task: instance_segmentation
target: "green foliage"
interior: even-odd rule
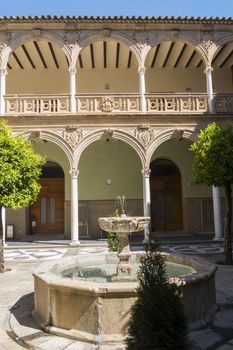
[[[0,206],[15,208],[19,208],[31,204],[36,198],[40,190],[40,186],[37,181],[41,173],[41,168],[45,160],[39,155],[35,153],[30,142],[21,136],[14,138],[11,130],[4,121],[0,121]]]
[[[184,312],[184,307],[180,298],[181,290],[175,283],[169,283],[166,273],[165,260],[164,256],[159,253],[158,246],[155,251],[147,251],[140,259],[140,268],[138,274],[139,285],[138,292],[138,299],[132,308],[132,312],[128,330],[129,334],[126,341],[128,350],[184,350],[188,349],[187,334],[187,321]]]
[[[226,205],[225,220],[224,224],[225,228],[224,241],[224,248],[225,264],[232,264],[232,253],[231,234],[232,212],[232,201],[231,196],[233,180],[233,132],[231,126],[220,126],[213,122],[198,134],[199,140],[191,145],[191,149],[194,154],[194,162],[193,166],[196,183],[209,186],[213,185],[218,186],[224,186],[226,197]]]
[[[119,240],[118,236],[116,232],[107,232],[107,241],[108,247],[110,251],[118,251],[119,241]],[[119,211],[120,210],[116,209],[115,210],[113,213],[113,217],[119,217],[120,215]]]
[[[215,123],[211,123],[203,130],[198,135],[199,140],[191,145],[191,149],[194,154],[194,162],[193,166],[195,179],[198,184],[210,186],[214,185],[217,186],[224,186],[228,183],[233,184],[233,133],[231,128],[226,126],[220,126]]]

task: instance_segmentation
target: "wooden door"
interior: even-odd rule
[[[171,169],[166,172],[166,162],[165,167],[163,171],[156,171],[154,165],[154,174],[153,171],[153,167],[152,165],[151,184],[151,213],[152,229],[156,231],[157,230],[175,230],[182,229],[182,202],[181,183],[181,179],[180,175],[177,170],[171,171]],[[170,167],[173,164],[169,164]]]
[[[36,201],[30,208],[30,218],[32,230],[32,234],[43,233],[64,233],[64,178],[40,178],[41,190]]]

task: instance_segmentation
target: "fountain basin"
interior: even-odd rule
[[[61,276],[62,272],[75,266],[86,266],[94,264],[101,264],[112,258],[116,259],[116,254],[112,253],[105,254],[85,255],[81,256],[64,258],[57,263],[51,262],[47,262],[38,267],[34,272],[35,296],[35,308],[32,314],[45,331],[64,336],[94,343],[101,343],[105,344],[122,342],[127,334],[127,328],[130,315],[130,310],[137,297],[137,282],[125,282],[103,283],[75,280],[70,280]],[[202,259],[198,258],[192,258],[181,255],[174,255],[166,254],[168,261],[183,264],[193,267],[196,271],[194,274],[176,278],[178,282],[183,281],[183,299],[185,306],[190,328],[196,328],[206,323],[216,310],[215,297],[215,273],[216,267]],[[134,255],[139,253],[132,253],[132,260]]]
[[[133,217],[127,216],[123,214],[124,215],[122,215],[118,217],[107,217],[99,218],[98,221],[101,228],[102,229],[108,232],[110,232],[108,231],[120,233],[121,232],[136,232],[141,231],[146,227],[147,227],[150,221],[150,217],[136,217],[138,216]]]

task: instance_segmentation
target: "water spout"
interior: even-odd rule
[[[123,194],[122,196],[117,196],[116,201],[117,205],[117,209],[119,208],[121,216],[120,214],[120,216],[124,218],[125,216],[126,218],[126,198]]]

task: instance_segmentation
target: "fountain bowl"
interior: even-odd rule
[[[120,215],[122,216],[116,217],[106,217],[100,218],[98,219],[100,227],[104,230],[108,232],[118,232],[116,233],[124,232],[128,232],[128,233],[141,231],[148,226],[150,221],[150,217],[128,216],[124,214]]]
[[[130,316],[130,311],[137,298],[138,282],[122,282],[102,283],[78,280],[67,279],[62,276],[64,271],[71,269],[75,266],[82,267],[107,263],[110,259],[117,260],[116,253],[101,254],[80,255],[60,259],[56,264],[53,262],[47,262],[41,265],[34,271],[35,305],[33,316],[46,332],[84,341],[96,344],[119,344],[124,340],[127,333],[127,328]],[[215,274],[216,266],[202,259],[198,258],[193,258],[182,255],[176,255],[166,254],[166,260],[172,262],[182,264],[193,267],[196,272],[190,275],[174,278],[177,283],[183,283],[183,299],[190,328],[194,329],[201,326],[210,320],[216,310],[215,297]],[[132,259],[139,254],[132,251]]]

